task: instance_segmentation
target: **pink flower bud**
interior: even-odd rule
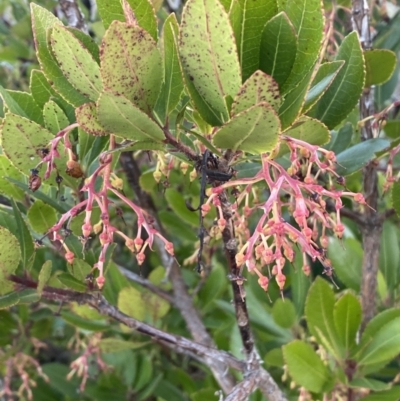
[[[145,254],[142,252],[141,252],[137,254],[136,257],[137,261],[140,267],[141,264],[142,265],[145,259]]]
[[[286,278],[284,274],[282,273],[278,273],[276,276],[276,281],[281,291],[283,290],[285,284]]]
[[[267,291],[268,289],[269,280],[268,277],[264,276],[260,276],[258,280],[258,283],[264,291]]]
[[[99,276],[96,280],[97,285],[99,289],[102,289],[104,285],[105,281],[105,280],[104,276]]]
[[[237,253],[235,256],[235,260],[238,267],[241,267],[239,266],[243,265],[244,261],[245,261],[245,257],[243,253]]]
[[[82,231],[83,237],[89,237],[92,230],[92,227],[90,223],[84,223],[82,226]]]
[[[142,247],[144,240],[138,237],[136,238],[135,238],[134,242],[136,251],[139,252]]]
[[[203,217],[211,210],[211,206],[208,204],[203,204],[201,207],[201,212]]]
[[[311,271],[310,266],[306,264],[302,266],[302,270],[305,275],[308,276],[310,275]]]
[[[165,242],[165,248],[168,253],[172,256],[174,256],[174,247],[172,243],[170,242]]]
[[[75,255],[71,251],[67,251],[64,256],[64,257],[69,264],[73,264]]]

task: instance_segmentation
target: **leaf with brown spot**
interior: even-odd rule
[[[9,275],[13,274],[16,270],[18,266],[21,257],[21,253],[19,243],[17,238],[9,231],[3,227],[0,226],[0,291],[0,295],[2,295],[13,290],[13,286],[11,282],[7,279]]]
[[[75,110],[76,118],[78,123],[83,130],[89,134],[96,136],[105,136],[110,134],[101,126],[98,120],[96,105],[95,103],[86,103]]]
[[[154,106],[161,88],[162,78],[163,74],[160,53],[156,43],[149,33],[137,26],[131,26],[119,21],[114,21],[110,26],[103,38],[101,48],[101,73],[103,84],[105,89],[123,95],[142,110],[150,114]]]

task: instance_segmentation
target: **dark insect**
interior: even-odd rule
[[[199,249],[197,259],[197,265],[196,269],[199,274],[203,268],[202,261],[202,254],[204,246],[204,240],[207,232],[204,226],[202,211],[201,209],[206,199],[206,188],[207,184],[212,184],[213,186],[217,186],[221,183],[229,181],[234,176],[233,169],[226,164],[226,165],[217,157],[208,150],[206,150],[203,155],[202,159],[197,162],[195,167],[198,172],[201,173],[200,198],[199,206],[197,208],[193,208],[187,201],[186,205],[190,211],[195,211],[199,210],[199,228],[198,237],[200,241]]]

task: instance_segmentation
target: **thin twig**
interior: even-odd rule
[[[76,28],[88,34],[88,29],[83,14],[80,9],[78,5],[76,0],[59,0],[60,5],[63,12],[68,22],[68,26]]]

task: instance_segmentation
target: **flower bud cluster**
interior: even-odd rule
[[[345,228],[341,221],[340,210],[343,206],[341,196],[351,197],[360,204],[366,204],[362,195],[338,188],[338,184],[344,186],[344,178],[335,173],[335,154],[331,152],[300,140],[284,136],[290,151],[291,166],[286,169],[267,155],[262,155],[262,168],[254,177],[232,181],[224,184],[221,188],[237,187],[244,186],[244,190],[237,198],[237,208],[242,207],[242,214],[236,210],[235,223],[236,232],[239,237],[239,250],[236,256],[237,267],[246,266],[249,271],[258,275],[260,285],[264,290],[268,289],[269,282],[273,277],[282,292],[285,285],[286,277],[283,270],[286,262],[294,262],[295,250],[297,247],[303,254],[303,272],[307,275],[311,274],[306,254],[314,261],[319,260],[324,267],[325,274],[332,278],[333,270],[331,263],[325,254],[328,244],[328,231],[341,239]],[[262,182],[269,188],[269,198],[264,202],[259,204],[254,183]],[[247,227],[247,219],[257,209],[263,212],[252,234]],[[295,222],[286,221],[283,217],[288,211]],[[249,198],[253,193],[256,200],[253,199],[253,207],[249,207]],[[334,212],[327,210],[327,204],[333,205]],[[328,182],[324,186],[319,183],[321,178]],[[263,274],[264,267],[268,267],[268,275]]]
[[[159,231],[154,228],[151,217],[142,209],[124,195],[122,189],[123,183],[121,179],[111,171],[112,153],[105,152],[99,156],[100,165],[84,182],[80,192],[86,193],[86,199],[82,201],[63,214],[55,225],[49,229],[46,235],[51,241],[60,241],[65,253],[64,257],[68,263],[72,264],[75,257],[74,253],[69,249],[61,232],[70,231],[68,228],[73,218],[80,213],[85,213],[82,229],[82,234],[79,238],[84,250],[92,232],[97,233],[101,248],[97,262],[93,267],[98,270],[97,285],[101,290],[105,282],[104,271],[107,251],[111,243],[113,243],[115,234],[123,238],[127,247],[136,255],[137,262],[140,266],[145,260],[145,250],[152,247],[155,235],[159,237],[164,244],[166,250],[170,255],[174,255],[173,244],[163,237]],[[135,239],[130,238],[110,222],[110,206],[115,203],[110,197],[112,193],[131,209],[136,214],[138,229]],[[47,162],[49,171],[54,165],[53,158],[58,155],[57,145],[62,137],[70,157],[67,174],[75,177],[82,176],[81,171],[71,152],[71,148],[66,136],[60,134],[52,141],[50,150],[43,159],[41,163]],[[93,221],[92,214],[93,208],[97,205],[100,210],[100,221]],[[112,135],[110,141],[111,151],[115,146],[115,141]],[[142,235],[143,229],[147,234],[147,239],[143,242]],[[103,181],[101,187],[97,186],[99,180]],[[122,208],[117,208],[120,216]],[[169,163],[166,170],[171,169]],[[46,179],[50,173],[45,175]]]

